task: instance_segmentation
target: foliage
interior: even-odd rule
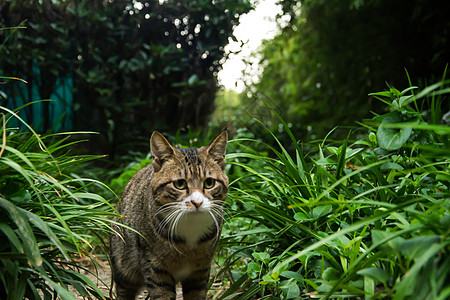
[[[394,88],[371,95],[387,105],[389,112],[366,121],[358,131],[351,133],[343,142],[333,143],[325,139],[315,144],[315,149],[306,155],[284,120],[280,118],[296,150],[288,153],[288,144],[280,143],[275,133],[271,134],[278,147],[272,147],[254,139],[235,139],[230,143],[240,147],[241,153],[230,153],[227,158],[232,165],[229,173],[232,184],[229,196],[231,217],[225,228],[218,263],[221,267],[217,277],[230,288],[215,297],[222,299],[251,299],[256,295],[265,299],[337,298],[406,299],[446,299],[449,295],[448,280],[450,276],[450,197],[450,169],[448,120],[442,119],[441,105],[449,99],[450,81],[445,80],[417,92],[417,86],[401,91]],[[272,157],[251,149],[262,145],[270,149]]]
[[[224,49],[241,14],[248,12],[252,8],[247,0],[199,1],[114,0],[108,1],[68,0],[64,1],[5,0],[0,5],[0,27],[16,26],[26,19],[26,29],[4,37],[13,41],[0,57],[1,70],[6,74],[13,74],[26,80],[28,85],[13,86],[11,82],[3,87],[8,97],[2,101],[14,101],[12,95],[19,90],[25,93],[37,85],[41,99],[48,99],[58,79],[69,77],[74,80],[74,108],[76,116],[75,125],[77,130],[95,130],[100,132],[92,147],[106,153],[124,153],[130,145],[144,151],[151,128],[172,132],[189,124],[195,127],[206,124],[209,114],[213,111],[217,82],[216,76],[226,58]],[[43,122],[48,122],[50,103],[45,103]],[[39,74],[32,73],[33,67],[38,67]],[[44,130],[48,130],[52,124],[45,124]],[[32,111],[27,116],[32,117]]]
[[[120,171],[122,171],[118,177],[112,179],[110,185],[111,189],[118,195],[122,194],[125,187],[130,180],[137,172],[151,163],[152,161],[150,158],[150,152],[147,156],[142,159],[141,156],[135,157],[134,161],[131,162]]]
[[[72,173],[73,169],[97,157],[72,155],[70,150],[80,143],[71,138],[72,133],[48,135],[41,136],[35,133],[32,128],[28,127],[30,132],[21,132],[9,126],[14,117],[23,122],[16,113],[1,106],[0,120],[2,123],[0,129],[0,245],[0,299],[53,299],[57,296],[63,299],[76,299],[73,290],[82,296],[104,299],[103,295],[96,285],[87,277],[79,272],[82,268],[77,259],[87,256],[95,266],[95,260],[92,256],[98,251],[98,247],[105,248],[104,239],[109,230],[110,218],[115,215],[113,207],[102,196],[88,192],[89,186],[100,183],[88,178],[82,178]],[[70,285],[73,289],[69,292]]]
[[[240,100],[240,94],[233,90],[222,90],[217,93],[216,102],[216,108],[212,117],[212,120],[219,120],[230,123],[234,123],[238,119],[237,116],[242,109],[242,104]]]
[[[421,87],[425,86],[425,79],[437,81],[442,73],[443,67],[450,62],[450,41],[448,33],[450,29],[450,21],[445,16],[450,4],[419,0],[385,1],[362,1],[348,0],[316,1],[285,0],[279,1],[284,11],[278,18],[281,33],[273,39],[265,41],[260,52],[261,58],[260,63],[264,68],[259,82],[249,87],[249,91],[259,98],[272,103],[287,122],[292,123],[296,133],[304,139],[314,139],[330,131],[335,124],[346,125],[353,125],[353,121],[368,117],[370,110],[382,114],[384,107],[372,97],[367,97],[368,92],[384,89],[386,79],[389,85],[401,90],[409,85],[403,73],[405,69],[419,82]],[[252,96],[245,101],[253,103],[253,115],[264,121],[272,131],[277,130],[277,119],[274,114],[264,117],[258,115],[266,112],[264,105]],[[344,130],[335,130],[331,136],[345,137]]]

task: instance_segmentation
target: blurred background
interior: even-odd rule
[[[450,262],[450,170],[449,145],[450,128],[448,64],[450,60],[450,1],[422,0],[33,0],[0,0],[0,299],[108,299],[111,276],[108,261],[108,242],[114,215],[119,218],[114,207],[126,185],[136,172],[151,163],[148,138],[155,129],[161,132],[177,147],[197,147],[207,144],[226,127],[233,139],[228,143],[226,172],[230,182],[224,226],[212,270],[210,293],[214,299],[310,299],[315,298],[394,299],[447,299],[449,294]]]
[[[148,151],[148,139],[154,129],[174,135],[195,131],[202,135],[228,127],[232,133],[241,127],[257,136],[265,132],[257,120],[282,137],[283,130],[273,113],[278,112],[296,135],[305,141],[323,137],[336,126],[352,126],[357,121],[383,111],[382,103],[373,100],[368,94],[386,89],[390,86],[401,90],[413,85],[421,86],[439,81],[450,58],[450,2],[428,0],[309,0],[252,1],[242,0],[151,1],[123,0],[0,0],[0,41],[2,45],[0,57],[0,74],[23,80],[3,79],[0,88],[1,105],[13,109],[20,108],[20,116],[39,132],[80,131],[94,131],[100,134],[89,136],[88,153],[107,154],[113,158],[133,150]],[[338,128],[331,136],[338,138],[344,134]]]

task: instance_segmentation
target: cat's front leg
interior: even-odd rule
[[[191,273],[189,277],[182,281],[182,285],[183,293],[184,300],[195,300],[206,299],[208,289],[209,275],[209,268],[204,268],[206,269],[201,269]]]
[[[171,274],[166,270],[161,267],[156,265],[149,259],[145,259],[143,265],[143,273],[147,291],[148,291],[148,295],[147,299],[156,300],[176,300],[176,290],[175,286],[176,284],[175,280]]]
[[[155,300],[175,300],[176,298],[176,291],[175,286],[174,284],[170,284],[166,282],[161,282],[156,280],[152,278],[146,278],[146,285],[148,293],[148,295],[146,299]]]

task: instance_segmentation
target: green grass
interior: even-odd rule
[[[303,153],[301,145],[285,123],[284,129],[290,134],[292,144],[284,145],[272,133],[274,147],[254,139],[234,139],[229,145],[240,150],[227,156],[230,166],[229,175],[231,181],[229,218],[225,228],[218,258],[219,270],[215,276],[230,288],[214,296],[219,299],[240,299],[357,298],[366,297],[372,299],[447,299],[450,294],[448,283],[450,266],[449,159],[449,124],[442,124],[441,104],[448,100],[449,82],[445,80],[418,92],[413,87],[401,92],[393,89],[371,95],[387,104],[389,112],[366,121],[342,142],[329,142],[325,139],[309,146],[310,153]],[[270,149],[269,155],[261,153],[260,149]]]
[[[89,192],[89,186],[103,184],[88,178],[82,178],[71,171],[98,157],[74,155],[70,151],[78,142],[73,142],[73,133],[46,135],[42,136],[37,134],[12,111],[0,106],[0,299],[52,299],[57,296],[63,299],[76,299],[72,292],[69,292],[69,285],[82,296],[104,299],[102,293],[92,281],[80,273],[81,268],[76,259],[80,257],[88,257],[95,266],[95,253],[104,253],[105,248],[104,239],[109,230],[110,217],[114,216],[114,209],[105,198]],[[29,132],[22,132],[8,125],[13,119],[17,119],[29,128]]]
[[[304,298],[445,299],[450,296],[448,284],[450,265],[449,161],[448,140],[450,129],[442,120],[442,104],[448,100],[449,82],[445,80],[416,93],[415,87],[399,92],[393,89],[371,95],[387,104],[388,112],[365,121],[351,131],[345,140],[336,142],[324,139],[303,147],[280,117],[291,143],[281,142],[276,134],[270,132],[271,140],[262,141],[240,128],[229,146],[227,171],[231,182],[226,220],[214,269],[215,281],[221,281],[221,288],[211,289],[214,299],[295,299]],[[88,162],[98,157],[74,155],[71,150],[79,141],[74,142],[73,133],[40,136],[29,127],[29,132],[21,132],[7,125],[15,118],[23,123],[15,113],[1,107],[0,148],[0,286],[1,299],[49,298],[75,299],[69,287],[87,297],[104,298],[95,284],[79,272],[82,268],[76,259],[81,256],[92,258],[95,253],[105,253],[104,240],[115,211],[103,193],[92,193],[98,190],[108,191],[107,187],[97,181],[79,175]],[[119,193],[131,176],[150,161],[148,156],[143,155],[128,165],[112,183],[113,189]],[[209,138],[188,131],[188,138],[171,137],[177,143],[189,139],[189,147],[205,144]]]

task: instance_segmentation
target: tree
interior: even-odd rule
[[[16,32],[8,46],[8,54],[0,56],[0,66],[5,74],[13,74],[28,81],[28,89],[34,82],[30,79],[37,76],[32,71],[35,66],[39,71],[38,86],[41,98],[48,98],[59,78],[73,78],[74,92],[75,129],[100,131],[99,139],[101,151],[112,154],[126,151],[123,146],[147,139],[153,129],[172,131],[187,125],[198,127],[205,124],[214,107],[214,100],[217,89],[217,74],[226,58],[224,49],[241,14],[248,12],[252,8],[248,1],[240,0],[154,1],[117,0],[103,1],[71,0],[59,1],[5,0],[0,6],[0,27],[14,26],[26,19],[27,29]],[[17,88],[11,84],[5,87],[11,96]],[[44,124],[44,130],[48,130],[52,124]],[[48,106],[44,111],[44,120],[48,114]]]
[[[412,78],[419,78],[419,83],[425,83],[425,79],[434,81],[439,79],[450,60],[450,21],[446,16],[450,10],[450,3],[439,3],[435,1],[414,0],[386,1],[343,1],[335,0],[327,1],[317,0],[313,1],[281,0],[283,12],[278,18],[284,20],[284,27],[280,28],[280,33],[272,40],[265,41],[261,54],[261,64],[265,66],[263,73],[258,83],[249,88],[260,97],[270,99],[287,120],[295,124],[305,137],[308,132],[305,128],[312,128],[312,133],[322,136],[337,124],[349,125],[369,115],[371,111],[379,112],[383,109],[380,103],[367,96],[371,91],[384,89],[387,84],[402,89],[409,86],[405,68]]]

